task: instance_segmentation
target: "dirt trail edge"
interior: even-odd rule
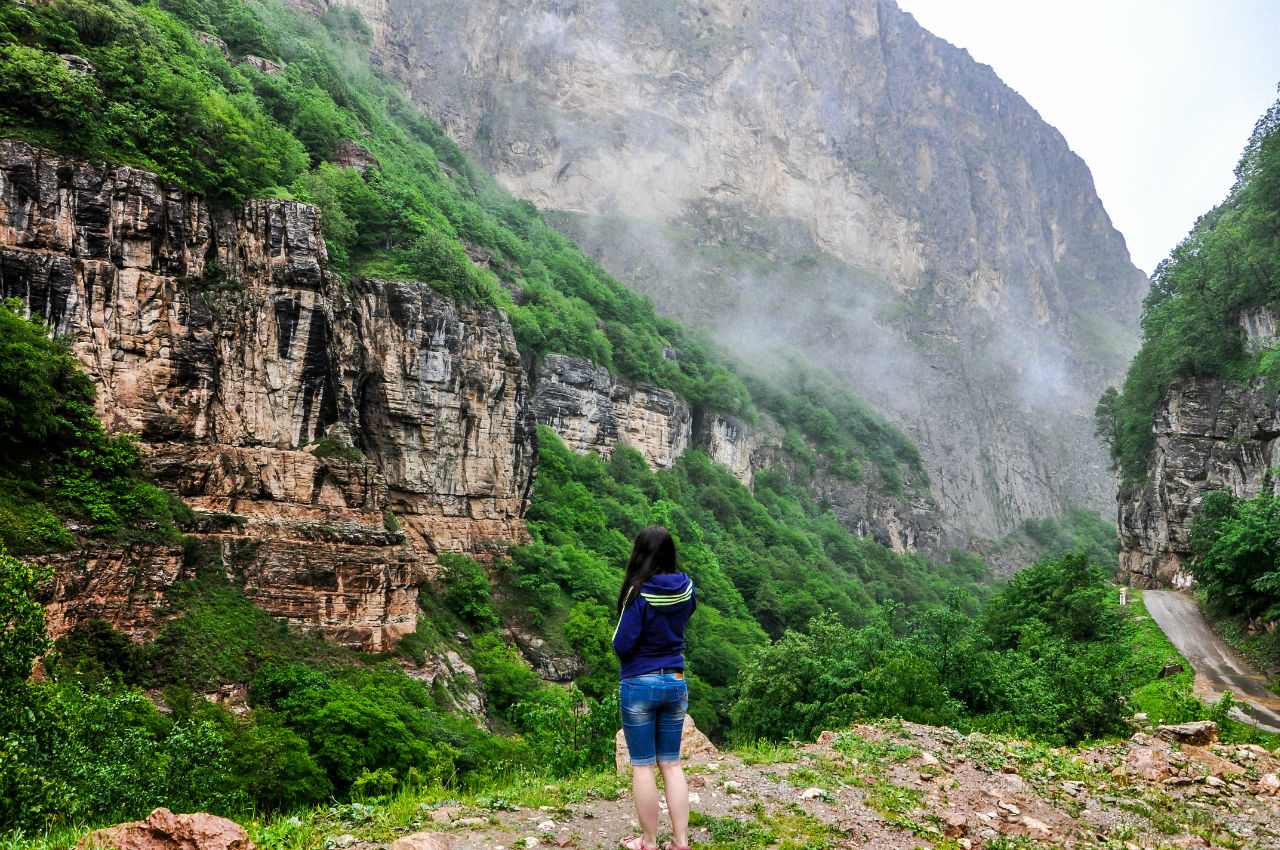
[[[1195,691],[1198,696],[1207,697],[1229,690],[1243,703],[1242,708],[1252,722],[1265,731],[1280,733],[1280,697],[1265,688],[1263,676],[1238,657],[1212,630],[1195,601],[1178,592],[1149,590],[1144,592],[1143,599],[1149,613],[1179,651],[1191,664],[1196,675]]]
[[[1280,755],[1255,745],[1178,746],[1160,738],[1149,725],[1127,740],[1076,751],[896,721],[887,721],[838,733],[823,732],[815,743],[784,745],[741,754],[709,754],[687,768],[693,808],[692,845],[699,850],[747,850],[770,847],[780,850],[876,850],[1038,848],[1165,850],[1226,846],[1243,850],[1278,850],[1280,839]],[[389,850],[612,850],[622,836],[635,833],[633,804],[625,778],[591,793],[548,786],[546,805],[487,798],[420,806],[415,820],[393,831],[405,834]],[[349,833],[324,840],[328,850],[387,850],[388,831],[366,837],[357,835],[370,827],[334,822],[327,831]]]

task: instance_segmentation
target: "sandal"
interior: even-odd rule
[[[643,836],[628,836],[620,840],[619,845],[626,850],[659,850],[659,847],[651,848],[646,848],[643,844]]]
[[[671,841],[666,841],[661,846],[661,850],[692,850],[688,845],[683,846],[676,845]]]

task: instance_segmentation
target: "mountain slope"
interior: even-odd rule
[[[354,2],[374,27],[374,57],[408,84],[412,95],[515,194],[564,213],[553,220],[614,273],[654,298],[660,310],[707,330],[743,358],[765,369],[787,350],[829,367],[908,431],[919,444],[954,538],[1004,533],[1024,517],[1058,514],[1073,503],[1103,508],[1110,482],[1087,415],[1099,390],[1118,375],[1134,346],[1136,317],[1145,282],[1098,200],[1087,168],[1061,136],[986,67],[922,29],[891,2],[821,3],[805,7],[763,2],[650,5],[631,2]]]

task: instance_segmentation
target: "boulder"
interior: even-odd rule
[[[704,763],[719,755],[719,751],[704,734],[699,731],[690,716],[685,714],[682,736],[681,755],[682,759],[695,763]],[[615,764],[617,772],[623,773],[630,764],[628,751],[623,730],[619,729],[615,741]]]
[[[115,848],[119,850],[255,850],[244,828],[230,820],[204,813],[184,814],[176,815],[167,808],[157,808],[144,820],[125,823],[91,832],[79,841],[76,850],[90,850],[94,848]]]
[[[1246,772],[1244,767],[1207,749],[1192,745],[1185,745],[1182,749],[1183,754],[1202,767],[1207,769],[1214,776],[1221,777],[1231,775],[1241,775]]]
[[[1155,735],[1160,738],[1176,743],[1203,746],[1218,740],[1218,725],[1212,721],[1198,721],[1174,725],[1161,725],[1156,728]]]
[[[1140,776],[1151,782],[1158,782],[1172,775],[1174,771],[1172,767],[1166,760],[1160,751],[1146,746],[1134,746],[1125,757],[1125,767],[1128,771]]]
[[[1169,677],[1185,671],[1184,665],[1177,663],[1173,663],[1164,666],[1156,677],[1160,679]]]
[[[453,843],[453,838],[449,834],[434,832],[420,832],[397,838],[390,846],[390,850],[451,850]]]
[[[239,63],[249,65],[261,73],[267,75],[278,75],[283,73],[284,69],[280,64],[266,58],[250,54],[243,56]]]
[[[68,69],[75,74],[86,75],[95,75],[98,73],[96,67],[88,60],[76,54],[64,53],[60,57]]]

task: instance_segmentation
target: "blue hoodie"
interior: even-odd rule
[[[684,669],[683,651],[685,630],[690,616],[696,608],[696,597],[691,579],[684,573],[655,575],[644,584],[638,597],[629,600],[621,615],[613,637],[614,650],[621,662],[620,677],[624,679],[666,668]]]

